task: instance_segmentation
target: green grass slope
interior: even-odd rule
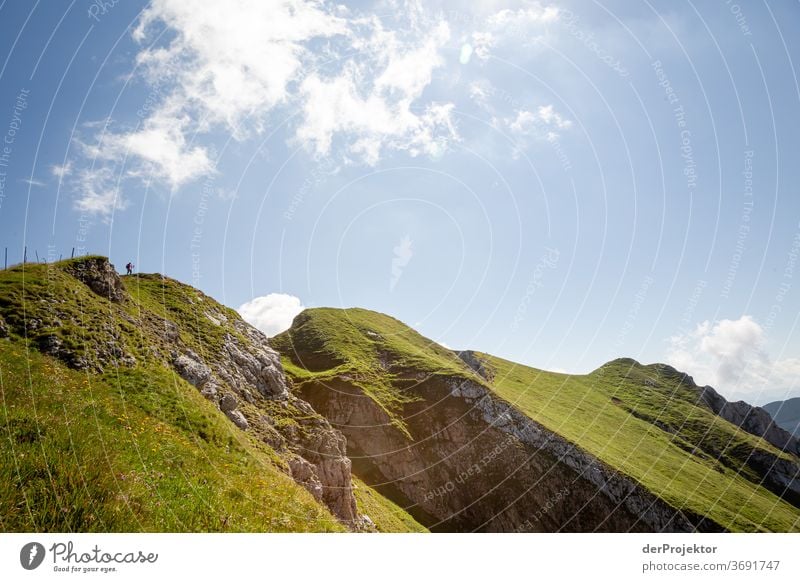
[[[270,344],[283,354],[284,368],[296,382],[323,381],[328,377],[345,376],[384,409],[398,427],[404,428],[400,413],[403,405],[414,400],[413,394],[397,385],[395,371],[406,369],[428,374],[452,375],[472,373],[453,352],[424,337],[398,320],[382,314],[359,308],[342,309],[315,308],[306,310],[297,316],[290,330],[271,339]],[[321,358],[301,357],[298,352],[320,354]],[[387,364],[387,356],[392,358],[391,370]],[[331,361],[339,364],[331,368]],[[295,345],[303,348],[295,351]]]
[[[165,311],[175,315],[181,304],[169,287],[180,285],[156,276],[128,278],[126,284],[135,299],[117,305],[97,295],[66,272],[74,260],[50,265],[26,265],[0,272],[0,315],[11,336],[0,340],[0,508],[0,530],[11,531],[344,531],[330,513],[284,473],[282,459],[267,445],[235,428],[218,410],[164,363],[164,345],[157,332]],[[196,324],[180,328],[184,340],[203,352],[217,339],[218,330],[200,329],[199,318],[185,317]],[[39,351],[44,345],[68,349],[84,358],[83,370],[76,370]],[[195,307],[222,308],[195,291]],[[136,364],[119,365],[115,358],[132,357]]]
[[[481,354],[494,371],[494,390],[502,397],[551,430],[564,436],[607,463],[632,477],[671,505],[711,519],[731,531],[800,531],[800,511],[760,485],[760,477],[745,463],[753,448],[768,450],[779,456],[786,456],[762,439],[745,432],[694,403],[696,396],[676,377],[663,373],[664,367],[639,365],[631,360],[616,360],[587,375],[573,376],[542,371]]]
[[[185,382],[168,371],[152,368],[109,372],[99,375],[76,372],[18,342],[0,340],[0,493],[0,527],[1,531],[78,532],[143,531],[147,532],[256,531],[342,531],[342,526],[303,489],[278,469],[279,459],[266,446],[241,433]]]
[[[482,383],[536,421],[624,473],[673,506],[710,519],[730,531],[800,531],[800,510],[760,485],[761,477],[747,462],[753,450],[763,450],[780,457],[791,458],[762,439],[746,433],[696,403],[697,392],[665,366],[642,366],[630,360],[617,360],[586,376],[573,376],[542,371],[483,354],[476,354],[494,375],[490,382],[482,379],[453,352],[428,339],[391,317],[361,309],[321,309],[308,309],[298,317],[290,330],[271,341],[282,354],[287,372],[299,382],[344,375],[355,379],[366,394],[395,416],[395,423],[402,424],[402,404],[415,398],[396,377],[403,371],[467,378]],[[305,346],[302,357],[292,349],[294,345]],[[322,363],[334,361],[333,368]]]
[[[354,476],[355,496],[360,513],[368,515],[380,533],[427,533],[428,529],[419,523],[405,510],[376,491]]]
[[[233,531],[244,532],[345,531],[345,527],[288,476],[285,461],[252,430],[246,434],[234,426],[223,414],[173,371],[168,363],[172,346],[166,337],[176,333],[184,345],[206,358],[219,352],[226,336],[239,337],[231,322],[241,320],[238,314],[188,285],[159,275],[138,275],[121,278],[127,299],[117,304],[97,295],[70,274],[75,265],[98,257],[84,257],[45,265],[29,264],[0,272],[0,531],[60,531],[81,532],[152,531]],[[382,531],[419,531],[421,527],[410,516],[364,484],[359,484],[357,502]],[[291,411],[267,400],[262,406],[273,406],[279,422],[292,422]]]

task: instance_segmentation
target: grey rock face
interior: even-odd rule
[[[304,486],[318,502],[323,502],[323,486],[318,477],[317,471],[316,467],[300,456],[290,458],[289,463],[292,478],[298,483]]]
[[[226,336],[221,352],[212,359],[204,359],[187,348],[173,359],[173,366],[180,376],[199,389],[205,398],[216,402],[220,410],[240,429],[249,430],[253,425],[257,426],[259,435],[274,449],[292,454],[288,462],[292,477],[329,508],[334,515],[353,529],[361,530],[366,527],[358,514],[352,484],[350,459],[346,455],[346,441],[340,432],[336,430],[306,402],[290,394],[278,354],[268,345],[266,336],[243,321],[227,319],[226,323],[232,323],[240,337]],[[278,425],[267,415],[256,412],[264,401],[276,401],[297,411],[297,417],[293,422]],[[215,318],[222,323],[224,315],[215,313]]]
[[[225,412],[226,416],[238,427],[243,430],[249,430],[249,424],[247,420],[241,412],[237,410],[230,410]]]
[[[474,351],[468,350],[464,351],[460,351],[456,352],[459,358],[479,375],[488,381],[492,381],[494,377],[494,371],[488,366],[476,355]]]
[[[621,474],[613,470],[596,458],[555,433],[551,432],[528,417],[506,402],[495,396],[482,386],[468,380],[455,380],[450,383],[451,395],[466,399],[476,413],[480,414],[485,422],[538,451],[547,452],[574,471],[598,490],[599,494],[607,497],[615,504],[626,508],[654,531],[693,531],[694,527],[684,515]]]
[[[734,402],[729,402],[709,386],[705,386],[700,389],[700,400],[704,403],[716,414],[735,425],[750,433],[761,437],[779,449],[800,456],[800,441],[775,423],[769,413],[760,407],[754,406],[742,401]]]
[[[160,322],[163,326],[163,338],[172,343],[178,342],[180,336],[178,326],[172,321],[165,318],[160,320]]]
[[[371,483],[391,483],[390,498],[408,508],[417,520],[434,531],[691,531],[696,528],[683,514],[661,502],[596,459],[526,418],[503,414],[505,402],[487,392],[479,382],[441,375],[416,381],[414,394],[420,398],[402,409],[406,432],[396,425],[382,408],[343,376],[325,380],[324,386],[310,382],[298,387],[300,395],[346,435],[348,455]],[[430,414],[430,408],[435,405],[436,415]],[[597,482],[609,491],[600,491]]]
[[[211,377],[211,370],[192,350],[187,350],[187,353],[178,356],[173,360],[173,365],[180,376],[185,380],[194,386],[199,388],[206,384]]]
[[[57,335],[44,335],[36,339],[40,350],[44,353],[58,358],[62,350],[63,342]]]
[[[211,400],[215,400],[220,388],[219,384],[212,378],[201,388],[200,392],[206,399]]]
[[[225,367],[225,380],[235,388],[242,389],[252,385],[263,397],[271,399],[282,399],[286,397],[288,392],[279,355],[269,347],[265,336],[244,322],[236,321],[234,324],[238,332],[243,334],[249,340],[247,348],[240,346],[233,337],[227,336],[225,344],[223,358],[234,365]]]
[[[227,413],[236,409],[238,405],[236,398],[230,394],[226,394],[220,399],[219,404],[220,410]]]
[[[125,298],[125,292],[120,279],[113,265],[104,257],[82,259],[68,266],[66,270],[73,276],[88,286],[96,294],[117,303],[122,303]]]
[[[354,526],[360,521],[353,492],[351,468],[351,461],[346,455],[346,440],[341,432],[332,428],[328,421],[318,415],[306,401],[290,396],[291,404],[301,412],[302,431],[294,435],[298,446],[297,452],[315,467],[317,475],[322,486],[322,500],[337,517],[348,525]]]

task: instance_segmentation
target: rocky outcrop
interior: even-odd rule
[[[358,513],[352,485],[351,462],[347,455],[346,441],[342,433],[336,430],[305,401],[297,399],[292,402],[303,414],[304,420],[301,424],[301,430],[297,432],[298,453],[310,463],[314,469],[315,476],[322,486],[322,499],[335,515],[348,524],[358,524],[360,517]]]
[[[791,434],[796,438],[800,438],[800,396],[782,401],[769,402],[761,407],[768,412],[779,426]]]
[[[479,414],[485,422],[537,451],[548,453],[576,472],[581,480],[595,487],[599,494],[606,497],[619,509],[625,508],[652,531],[692,531],[693,527],[686,516],[628,478],[610,468],[596,458],[560,436],[546,429],[479,384],[468,380],[455,379],[449,382],[452,395],[463,398],[472,406],[472,415]]]
[[[423,378],[399,377],[412,384],[418,399],[403,408],[405,431],[357,386],[342,377],[298,385],[299,394],[345,435],[354,472],[371,486],[405,508],[432,531],[687,531],[698,529],[719,529],[716,524],[690,519],[590,455],[537,424],[472,380],[434,375]]]
[[[800,441],[776,424],[768,412],[761,408],[742,401],[734,402],[728,401],[709,386],[700,387],[700,401],[716,414],[749,433],[761,437],[779,449],[796,455],[800,456]]]
[[[116,303],[122,303],[125,298],[125,292],[121,281],[113,265],[104,257],[87,257],[69,264],[64,268],[67,272],[86,285],[96,294]]]
[[[318,502],[323,502],[323,486],[319,479],[316,467],[300,456],[296,456],[289,459],[289,466],[293,479],[298,483],[304,486]]]
[[[476,352],[469,350],[455,352],[459,358],[481,377],[490,382],[494,379],[494,372],[486,362],[477,356]]]
[[[207,398],[216,403],[222,413],[240,429],[259,435],[266,443],[288,457],[287,463],[291,476],[318,500],[326,505],[337,518],[355,530],[369,529],[362,516],[358,515],[352,482],[351,463],[347,455],[345,438],[306,402],[290,394],[279,356],[267,343],[267,337],[239,319],[229,322],[237,336],[226,334],[220,352],[205,358],[184,346],[181,353],[174,352],[171,365],[181,377],[194,386]],[[224,315],[215,313],[210,316],[221,325]],[[174,341],[180,343],[176,334]]]
[[[191,350],[187,350],[187,354],[181,354],[174,359],[173,365],[180,376],[189,383],[198,388],[202,388],[211,378],[211,369],[203,363],[197,355]]]
[[[219,374],[231,387],[241,392],[250,391],[250,388],[255,388],[256,392],[265,398],[272,399],[284,399],[289,394],[279,355],[268,346],[266,336],[243,321],[234,321],[234,327],[237,332],[246,338],[246,347],[230,334],[226,338],[223,352],[217,367]]]

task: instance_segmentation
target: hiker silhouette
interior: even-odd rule
[[[127,275],[131,275],[133,271],[134,267],[134,265],[130,262],[126,264],[126,273]]]

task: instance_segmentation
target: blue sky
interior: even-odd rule
[[[158,271],[194,285],[243,313],[270,334],[283,327],[302,306],[360,306],[391,314],[449,347],[478,349],[542,368],[584,373],[617,356],[672,363],[731,397],[760,403],[800,393],[797,262],[800,251],[799,140],[798,34],[800,9],[796,3],[670,2],[377,2],[373,3],[154,1],[48,3],[7,0],[0,4],[0,131],[6,150],[0,150],[0,237],[12,263],[20,261],[23,247],[53,259],[77,250],[108,255],[119,268],[131,259],[142,272]]]

